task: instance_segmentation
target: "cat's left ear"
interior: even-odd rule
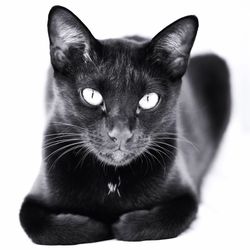
[[[72,49],[79,49],[82,51],[80,53],[83,60],[88,60],[90,57],[91,51],[93,51],[98,42],[93,36],[86,26],[82,23],[80,19],[67,9],[63,7],[59,6],[55,6],[49,11],[48,22],[48,31],[50,43],[51,56],[51,60],[54,67],[58,68],[62,68],[65,64],[70,63],[71,57],[70,52]]]
[[[178,78],[182,77],[186,70],[188,62],[190,52],[194,42],[198,28],[198,20],[196,16],[186,16],[176,21],[168,26],[159,33],[151,40],[150,45],[151,51],[151,55],[154,61],[164,65],[167,71],[172,78]]]

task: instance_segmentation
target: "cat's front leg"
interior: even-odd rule
[[[104,240],[112,238],[112,234],[110,226],[86,216],[79,215],[66,213],[57,213],[53,212],[47,207],[38,200],[33,197],[28,196],[23,203],[21,208],[20,215],[20,220],[23,227],[26,232],[33,242],[44,245],[64,245],[84,243],[93,242]]]
[[[113,231],[114,237],[120,240],[132,241],[151,240],[172,238],[177,236],[184,231],[188,227],[195,217],[197,210],[198,205],[197,201],[193,195],[186,194],[165,202],[165,203],[150,210],[138,210],[123,214],[115,224],[113,224]]]

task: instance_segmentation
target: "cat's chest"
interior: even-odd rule
[[[159,177],[153,177],[149,175],[131,175],[127,173],[117,171],[111,172],[113,171],[107,172],[102,173],[86,172],[75,174],[69,174],[59,177],[59,175],[55,176],[53,180],[51,180],[51,189],[56,191],[54,194],[54,201],[60,203],[59,206],[64,206],[70,209],[76,210],[77,212],[91,214],[91,213],[105,216],[110,214],[111,215],[120,214],[130,210],[139,209],[150,207],[159,202],[164,195],[165,190],[164,185],[164,180]]]

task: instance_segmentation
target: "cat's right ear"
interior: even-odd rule
[[[88,29],[72,12],[65,8],[60,6],[53,6],[49,13],[48,20],[48,31],[50,43],[50,48],[51,60],[53,67],[58,70],[62,70],[68,63],[69,65],[72,55],[72,51],[78,50],[77,56],[78,55],[82,61],[86,61],[91,60],[91,55],[94,47],[98,45],[98,41],[96,40]]]

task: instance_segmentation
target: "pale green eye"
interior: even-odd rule
[[[102,104],[103,100],[103,98],[101,94],[97,91],[91,88],[86,88],[82,90],[82,98],[89,104],[95,106]]]
[[[159,98],[158,94],[154,93],[150,93],[145,95],[144,95],[139,102],[139,107],[146,110],[149,109],[150,109],[154,108],[157,104],[159,100]]]

